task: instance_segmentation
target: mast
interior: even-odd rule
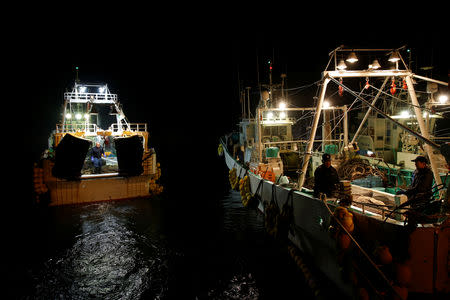
[[[306,174],[308,167],[309,161],[312,155],[312,150],[315,137],[319,121],[322,108],[326,90],[326,88],[330,80],[327,75],[326,77],[325,75],[322,85],[320,96],[317,105],[315,113],[312,127],[310,137],[305,154],[302,167],[301,172],[298,182],[299,191],[303,186]]]
[[[416,117],[422,135],[429,140],[430,136],[426,126],[424,122],[422,113],[416,95],[411,78],[411,75],[405,77],[409,94],[410,95]],[[424,144],[424,148],[428,156],[433,174],[434,176],[436,185],[441,186],[442,182],[438,169],[438,168],[433,150],[429,144]],[[440,195],[444,192],[440,189]]]

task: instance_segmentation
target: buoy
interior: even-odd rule
[[[388,247],[384,245],[377,247],[375,251],[375,257],[376,257],[378,262],[383,265],[387,265],[391,263],[392,263],[392,256]]]
[[[236,172],[236,168],[232,168],[229,172],[229,181],[232,188],[236,190],[239,186],[239,178],[237,176]]]
[[[345,207],[340,206],[336,208],[334,212],[334,216],[340,220],[342,220],[348,211],[347,210]]]
[[[400,285],[405,287],[406,286],[410,283],[412,277],[412,273],[411,269],[408,265],[404,264],[396,264],[395,266],[396,282]]]
[[[369,299],[369,295],[366,289],[362,287],[358,289],[358,299],[364,300],[368,300]]]
[[[340,248],[344,250],[349,248],[350,244],[351,244],[351,240],[349,236],[344,232],[340,232],[338,236],[338,244]]]
[[[405,287],[394,285],[393,288],[396,292],[398,294],[393,294],[393,295],[392,299],[399,300],[406,300],[408,296],[408,289]],[[400,296],[401,298],[398,297]]]
[[[352,233],[354,229],[353,216],[354,215],[349,212],[347,212],[344,216],[341,222],[342,224],[348,232]]]

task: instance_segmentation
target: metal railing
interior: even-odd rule
[[[85,93],[71,92],[68,92],[64,93],[64,99],[73,103],[79,102],[84,103],[88,101],[97,101],[101,102],[110,103],[117,102],[118,98],[116,94],[104,93]]]
[[[96,134],[99,128],[96,124],[78,124],[72,123],[74,124],[68,123],[70,124],[56,124],[56,133],[80,132],[84,132],[87,134]],[[129,126],[130,126],[129,130],[133,132],[147,132],[147,123],[130,123]],[[111,125],[111,131],[114,133],[118,133],[128,129],[125,128],[119,129],[119,124],[115,123]]]
[[[145,123],[129,123],[129,130],[133,131],[134,132],[146,132],[147,130],[147,124]],[[113,132],[117,132],[125,130],[124,125],[121,125],[122,129],[123,130],[119,130],[119,125],[116,123],[115,123],[111,125],[111,128]]]
[[[56,133],[76,132],[83,131],[81,132],[96,133],[98,128],[96,124],[88,124],[84,123],[82,124],[71,123],[67,124],[57,124],[56,127]]]

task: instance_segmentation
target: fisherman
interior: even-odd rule
[[[330,154],[325,153],[322,157],[323,164],[316,169],[314,173],[314,196],[318,197],[320,193],[325,193],[328,197],[332,197],[334,192],[337,190],[337,186],[339,183],[339,177],[337,172],[335,168],[331,164],[331,158]]]
[[[410,205],[412,212],[409,217],[409,222],[412,227],[416,227],[417,222],[421,219],[419,214],[426,214],[427,210],[427,205],[431,202],[432,198],[432,192],[433,174],[427,164],[428,162],[426,157],[422,156],[417,156],[414,160],[416,168],[412,176],[412,181],[411,185],[408,189],[404,190],[400,190],[395,193],[398,195],[404,194],[408,197],[408,201],[402,204],[402,207]],[[415,216],[418,212],[419,216]]]
[[[91,159],[94,165],[94,173],[97,174],[101,173],[102,160],[102,156],[104,156],[104,151],[99,142],[96,142],[96,146],[92,148],[91,153]]]

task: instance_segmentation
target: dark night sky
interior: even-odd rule
[[[208,8],[208,13],[200,13],[200,8],[189,7],[189,12],[177,7],[178,14],[173,15],[167,10],[149,11],[139,7],[123,9],[116,7],[114,12],[84,11],[80,15],[56,13],[26,23],[18,33],[12,33],[11,53],[7,62],[14,64],[13,80],[20,84],[21,98],[20,106],[28,113],[24,130],[31,130],[31,136],[20,140],[28,158],[24,164],[32,163],[45,148],[48,135],[60,118],[63,91],[71,86],[75,78],[74,66],[80,67],[80,81],[107,83],[111,91],[118,94],[126,115],[131,122],[147,122],[150,126],[151,142],[167,162],[172,157],[208,157],[199,155],[203,150],[212,155],[216,152],[219,136],[235,127],[240,109],[237,91],[237,73],[245,85],[254,84],[256,77],[256,51],[261,61],[270,57],[274,58],[274,72],[287,71],[289,88],[317,81],[328,60],[328,53],[341,44],[351,47],[397,48],[405,44],[416,49],[422,57],[418,63],[429,64],[425,60],[433,54],[433,64],[439,64],[437,79],[447,81],[448,67],[448,36],[439,18],[429,14],[427,19],[415,17],[410,32],[394,17],[375,20],[367,17],[368,11],[362,11],[358,20],[349,14],[341,18],[334,9],[322,15],[316,11],[297,11],[283,20],[272,17],[270,11],[238,13],[237,8],[229,7],[218,16],[220,8]],[[396,13],[402,18],[412,18],[412,12]],[[418,26],[420,20],[428,23],[426,27]],[[318,17],[305,19],[305,14]],[[19,102],[12,102],[15,108]]]

